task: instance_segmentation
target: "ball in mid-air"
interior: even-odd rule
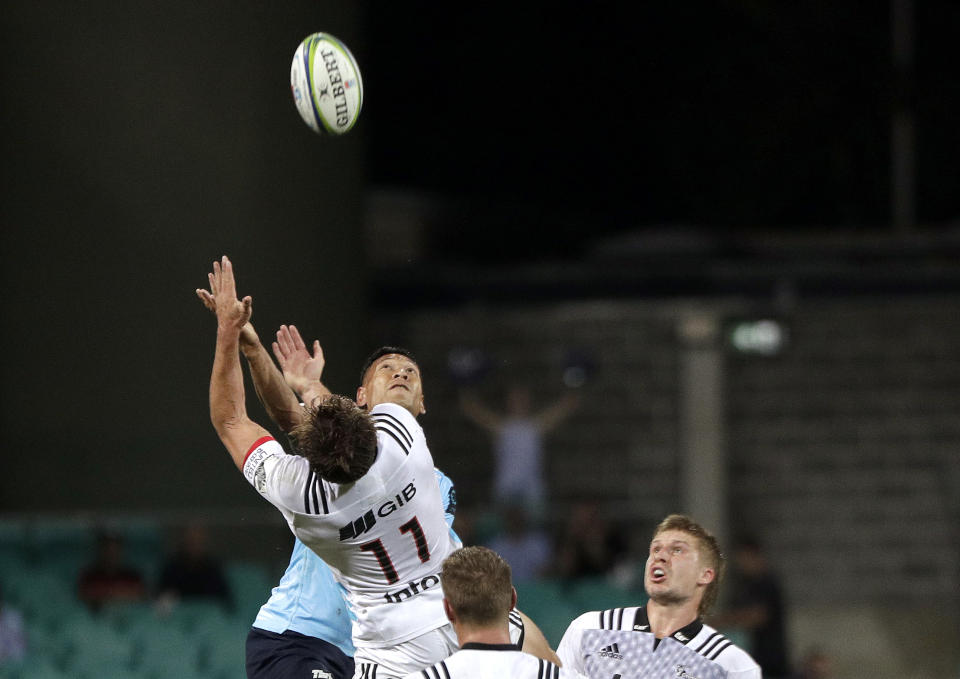
[[[350,51],[340,40],[329,34],[318,32],[306,37],[297,48],[292,61],[290,76],[291,90],[298,112],[309,127],[316,132],[334,135],[342,135],[351,129],[357,121],[362,106],[363,96],[362,78],[356,61]]]

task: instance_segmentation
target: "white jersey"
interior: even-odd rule
[[[613,677],[655,679],[675,679],[682,677],[701,679],[761,679],[761,669],[749,655],[716,630],[698,619],[667,637],[657,640],[651,631],[645,607],[630,607],[585,613],[571,623],[557,648],[557,653],[564,667],[578,671],[591,679],[609,679]]]
[[[251,446],[242,471],[251,484],[282,512],[294,534],[330,566],[336,578],[347,589],[347,599],[356,617],[353,626],[353,643],[358,647],[389,647],[446,624],[439,575],[442,561],[455,549],[444,515],[432,458],[421,427],[407,410],[395,404],[380,404],[371,410],[377,433],[378,448],[376,460],[364,476],[352,484],[333,484],[318,478],[304,457],[285,454],[280,444],[268,436]]]
[[[449,657],[421,671],[409,674],[406,679],[583,679],[580,675],[566,668],[561,668],[550,662],[517,650],[513,644],[491,644],[467,643]]]

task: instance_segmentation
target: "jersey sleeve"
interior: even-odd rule
[[[455,516],[457,505],[455,489],[452,480],[439,469],[434,468],[435,475],[437,479],[441,495],[443,502],[445,518],[448,526],[452,528]]]
[[[563,668],[576,673],[585,674],[585,670],[581,648],[581,640],[585,621],[588,614],[585,613],[570,623],[557,648],[556,652],[561,661]]]
[[[273,437],[264,437],[253,444],[247,454],[243,466],[243,473],[248,482],[269,501],[280,509],[297,511],[298,499],[302,505],[303,491],[311,474],[309,463],[305,458],[295,455],[287,455],[280,444]]]
[[[737,647],[731,647],[721,654],[717,661],[721,663],[727,671],[727,675],[728,679],[761,679],[762,675],[761,668],[747,652]]]

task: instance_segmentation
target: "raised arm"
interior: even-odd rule
[[[270,432],[248,418],[245,406],[245,393],[239,355],[240,330],[248,322],[252,312],[252,298],[248,295],[241,300],[237,299],[232,264],[224,255],[220,262],[214,262],[210,279],[212,295],[215,301],[218,325],[216,347],[209,391],[209,401],[211,422],[238,469],[242,469],[245,456],[252,444]]]
[[[498,430],[502,423],[502,417],[493,411],[480,401],[474,392],[467,390],[461,390],[459,399],[460,403],[460,408],[465,416],[479,426],[488,430],[493,431]]]
[[[575,393],[569,392],[546,408],[538,413],[535,418],[539,427],[542,431],[549,431],[553,429],[579,406],[579,396]]]
[[[545,636],[538,626],[525,614],[518,609],[517,611],[523,620],[524,626],[524,635],[522,651],[561,666],[562,664],[558,656],[550,646]]]
[[[271,418],[284,432],[288,432],[301,422],[303,417],[303,410],[296,395],[287,383],[260,340],[249,319],[240,330],[240,350],[246,358],[257,396]],[[206,307],[215,314],[217,309],[216,301],[210,291],[197,288],[196,294]],[[213,289],[213,273],[207,275]]]
[[[322,349],[318,340],[313,342],[313,355],[309,352],[296,326],[282,325],[277,333],[277,339],[272,346],[274,354],[283,371],[283,375],[287,385],[297,393],[306,405],[313,406],[317,399],[323,400],[332,394],[321,381],[325,361]]]

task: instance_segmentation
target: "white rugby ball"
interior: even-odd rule
[[[292,94],[299,114],[312,130],[322,134],[341,135],[349,131],[357,122],[363,102],[363,84],[358,64],[345,44],[330,34],[319,32],[306,37],[296,49],[291,65],[290,80]]]

